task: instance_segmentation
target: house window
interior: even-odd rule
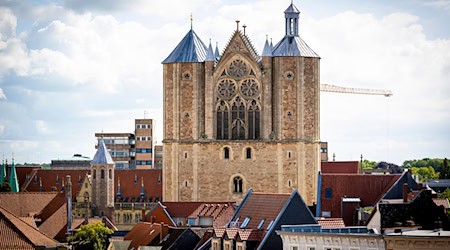
[[[234,187],[234,193],[242,193],[243,191],[243,181],[241,177],[237,176],[238,177],[234,177],[233,181]]]
[[[261,229],[265,221],[265,219],[262,219],[258,225],[257,228],[258,230]]]
[[[188,218],[188,225],[195,225],[195,218]]]
[[[251,159],[252,157],[252,152],[251,148],[246,148],[246,159]]]
[[[112,179],[112,171],[113,170],[109,169],[109,179]]]
[[[184,158],[187,159],[188,157],[188,152],[184,152]]]
[[[270,230],[270,229],[274,222],[275,221],[271,220],[266,229],[267,231]]]
[[[246,227],[248,224],[251,218],[250,217],[246,217],[242,223],[240,227],[241,228],[246,228]]]
[[[332,189],[330,188],[326,188],[325,191],[325,198],[327,199],[331,199],[332,197]]]
[[[298,250],[298,246],[290,246],[290,250]]]
[[[103,168],[101,171],[101,179],[104,179],[104,175],[105,175]]]
[[[315,250],[315,247],[307,247],[307,250]]]
[[[287,151],[287,157],[289,160],[292,156],[292,151]]]
[[[96,179],[96,170],[94,168],[93,173],[93,179]]]
[[[226,146],[223,150],[224,155],[224,159],[229,159],[230,157],[230,149],[227,147]]]

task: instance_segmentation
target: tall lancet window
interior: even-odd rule
[[[247,65],[243,60],[235,60],[228,65],[227,69],[223,70],[216,86],[216,139],[221,140],[254,140],[260,138],[260,117],[261,107],[259,103],[260,97],[260,86],[255,73],[252,68]]]

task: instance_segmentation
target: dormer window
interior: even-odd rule
[[[241,228],[246,228],[248,224],[249,223],[251,218],[250,217],[246,217],[242,223],[240,227]]]
[[[265,221],[265,219],[262,219],[258,225],[257,228],[258,230],[261,229]]]

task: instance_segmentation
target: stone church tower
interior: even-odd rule
[[[101,216],[107,216],[110,220],[114,219],[113,213],[114,207],[114,174],[115,164],[110,154],[107,149],[103,140],[99,141],[98,149],[91,163],[92,192],[92,201],[95,206],[94,214]]]
[[[267,40],[261,57],[255,50],[248,37],[237,28],[222,54],[214,53],[211,44],[207,48],[192,28],[168,57],[163,61],[164,77],[164,201],[200,201],[239,200],[250,187],[259,192],[280,193],[291,193],[295,187],[309,205],[316,201],[317,179],[320,166],[319,100],[320,94],[319,66],[320,58],[299,36],[299,11],[292,3],[285,12],[285,35],[279,43],[272,47]]]

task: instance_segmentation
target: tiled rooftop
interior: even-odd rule
[[[33,249],[37,246],[55,247],[59,245],[59,243],[48,236],[44,234],[15,215],[4,208],[0,206],[0,249]]]
[[[345,226],[344,222],[342,218],[318,218],[317,221],[320,226],[325,229],[326,228],[344,228]]]

